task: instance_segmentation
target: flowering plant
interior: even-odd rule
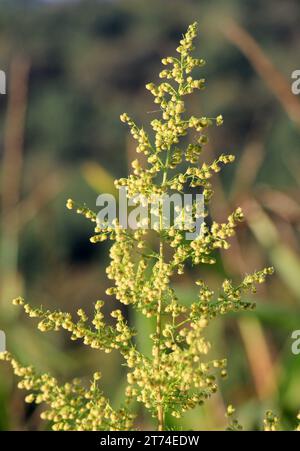
[[[84,344],[106,353],[117,350],[122,354],[127,370],[126,405],[118,410],[113,408],[99,387],[100,371],[94,374],[90,386],[85,387],[77,380],[60,385],[54,377],[48,374],[39,375],[32,366],[22,366],[8,353],[2,354],[2,359],[10,361],[16,375],[20,377],[19,388],[29,390],[26,402],[45,403],[49,407],[41,415],[42,419],[48,420],[54,430],[134,430],[134,415],[130,409],[131,401],[135,398],[156,419],[158,431],[166,428],[165,418],[167,413],[179,418],[187,411],[201,405],[217,391],[217,371],[223,377],[227,376],[226,359],[214,360],[208,359],[211,346],[205,335],[206,328],[218,316],[237,311],[253,309],[255,304],[243,298],[247,292],[255,292],[257,284],[262,284],[273,269],[266,268],[246,276],[237,286],[230,280],[225,279],[219,293],[214,293],[202,279],[197,279],[198,297],[188,307],[181,302],[171,284],[172,277],[183,274],[188,261],[194,265],[215,264],[215,250],[229,248],[229,240],[244,215],[239,207],[221,224],[209,220],[207,207],[213,195],[211,180],[212,175],[220,171],[222,166],[234,161],[234,156],[223,154],[210,163],[200,164],[199,159],[208,140],[206,132],[209,126],[223,124],[222,115],[215,118],[187,116],[185,97],[204,88],[205,80],[193,78],[192,71],[204,65],[204,60],[192,56],[194,39],[197,33],[197,24],[193,23],[183,37],[177,50],[179,56],[163,58],[162,63],[166,68],[159,74],[164,81],[159,84],[149,83],[146,87],[154,96],[160,115],[151,122],[151,133],[140,127],[126,114],[121,114],[121,121],[127,124],[137,144],[137,152],[144,155],[145,165],[137,159],[132,162],[133,172],[127,177],[116,181],[117,188],[126,187],[128,196],[143,194],[148,200],[154,195],[160,196],[174,192],[182,193],[186,190],[201,191],[205,202],[204,219],[199,235],[190,241],[185,238],[185,230],[174,223],[164,229],[162,210],[158,210],[159,223],[155,231],[155,239],[148,240],[149,231],[142,227],[132,230],[124,229],[117,221],[105,227],[97,222],[97,214],[86,206],[77,205],[72,199],[68,200],[67,207],[88,218],[96,226],[91,242],[112,241],[107,277],[113,282],[106,294],[113,296],[121,303],[129,306],[148,318],[155,318],[155,328],[150,337],[152,344],[152,357],[147,357],[139,350],[134,338],[136,332],[127,322],[120,308],[110,313],[116,324],[107,323],[102,312],[103,300],[96,301],[91,323],[83,309],[77,310],[78,318],[59,310],[53,312],[33,307],[19,297],[12,302],[22,306],[28,315],[39,320],[38,328],[42,331],[66,329],[74,340],[82,340]],[[276,429],[278,419],[269,411],[265,420],[265,429]],[[231,420],[229,429],[240,429],[236,420]],[[227,412],[229,418],[235,411],[230,405]]]

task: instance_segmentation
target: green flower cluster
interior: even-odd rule
[[[184,273],[185,264],[190,261],[193,265],[214,264],[216,249],[229,249],[229,239],[234,235],[236,226],[244,218],[240,208],[233,212],[225,223],[204,224],[200,235],[190,241],[186,240],[184,231],[174,226],[164,230],[161,209],[159,213],[159,226],[155,233],[157,241],[149,240],[145,229],[125,230],[115,222],[114,226],[102,228],[96,223],[96,213],[85,206],[78,206],[69,198],[67,206],[94,223],[93,243],[111,239],[110,260],[106,275],[113,282],[106,294],[113,296],[122,304],[129,305],[148,318],[155,318],[156,324],[150,338],[152,342],[152,356],[144,356],[134,341],[135,331],[129,327],[119,309],[110,313],[117,323],[113,326],[106,323],[102,311],[103,301],[96,301],[94,316],[90,323],[85,312],[80,308],[77,321],[68,313],[50,311],[32,307],[19,298],[13,302],[22,306],[28,315],[39,319],[38,328],[42,331],[68,330],[72,340],[82,340],[84,344],[106,352],[119,350],[128,369],[126,395],[127,407],[115,412],[98,387],[99,373],[94,374],[90,387],[84,388],[76,381],[60,386],[54,378],[46,374],[40,376],[30,367],[23,367],[7,353],[1,357],[11,362],[16,375],[22,379],[18,386],[32,392],[27,398],[28,402],[45,403],[50,407],[41,417],[50,422],[54,430],[111,430],[132,429],[134,417],[130,410],[131,400],[137,400],[156,418],[158,430],[165,430],[165,417],[168,412],[178,418],[187,411],[201,404],[217,391],[217,373],[226,378],[226,359],[210,360],[209,355],[211,345],[206,336],[206,329],[215,317],[231,312],[253,309],[255,305],[244,298],[245,293],[255,292],[256,285],[262,283],[274,269],[268,268],[248,276],[236,287],[231,280],[224,280],[220,293],[216,294],[201,280],[197,280],[198,296],[190,306],[182,305],[171,285],[173,276]],[[150,83],[146,86],[159,106],[160,116],[151,121],[152,130],[148,133],[125,114],[121,114],[121,121],[127,123],[137,144],[137,152],[146,155],[146,165],[135,159],[132,164],[133,172],[127,177],[116,181],[116,187],[126,187],[128,196],[143,194],[149,200],[154,196],[195,189],[203,193],[206,206],[213,195],[211,177],[221,170],[221,166],[233,162],[233,155],[222,155],[210,163],[200,163],[199,158],[208,140],[207,127],[223,124],[222,115],[215,118],[187,116],[185,99],[187,95],[204,88],[205,82],[203,78],[194,79],[191,72],[204,66],[204,60],[192,57],[193,41],[197,33],[197,24],[193,23],[183,37],[177,50],[179,57],[163,58],[162,63],[166,68],[159,74],[164,81],[159,84]],[[265,429],[274,430],[277,426],[277,418],[268,413],[265,420]],[[235,430],[240,429],[238,422],[234,419],[228,427]],[[227,414],[232,415],[234,410],[230,405]]]
[[[1,359],[10,362],[15,374],[22,379],[18,384],[18,388],[32,392],[24,400],[28,403],[34,403],[39,404],[44,403],[48,405],[48,410],[41,412],[41,418],[51,423],[54,431],[64,431],[75,430],[79,431],[120,430],[130,430],[133,426],[133,417],[126,409],[114,410],[98,386],[98,382],[101,377],[99,372],[94,373],[93,378],[89,387],[83,387],[78,379],[60,386],[57,380],[47,373],[38,375],[31,366],[24,367],[17,362],[8,352],[1,355]]]
[[[103,350],[104,352],[109,353],[114,349],[122,350],[127,349],[135,333],[135,331],[128,326],[120,310],[111,311],[111,316],[116,319],[116,323],[115,327],[106,324],[104,320],[104,316],[101,310],[104,304],[103,301],[98,300],[95,305],[95,313],[92,321],[92,325],[88,325],[88,317],[83,309],[79,309],[77,313],[79,320],[75,322],[72,318],[72,314],[59,311],[50,312],[49,310],[45,311],[41,308],[34,308],[24,302],[22,298],[13,299],[13,304],[23,306],[25,312],[32,318],[39,318],[38,328],[41,332],[65,330],[71,334],[71,340],[75,340],[82,339],[83,343],[95,349]]]

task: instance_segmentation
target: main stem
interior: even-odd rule
[[[157,357],[157,363],[158,375],[160,372],[160,368],[161,346],[161,321],[162,299],[162,294],[161,292],[158,300],[157,317],[156,330],[156,334],[158,342]],[[162,398],[161,389],[159,386],[158,395],[157,413],[158,427],[158,431],[164,431],[164,411],[162,403]],[[160,245],[160,261],[163,262],[163,244],[161,240]]]
[[[158,373],[160,376],[160,370],[161,348],[161,323],[162,301],[162,292],[159,293],[157,311],[156,334],[158,343],[157,354],[157,367]],[[160,385],[158,388],[157,409],[158,431],[164,431],[164,412],[162,395]],[[168,149],[166,159],[163,175],[162,186],[165,186],[167,179],[167,173],[170,155],[170,149]],[[160,257],[160,263],[163,264],[163,243],[161,238],[160,240],[160,247],[159,251]],[[162,211],[160,211],[160,230],[162,230],[163,220],[162,215]]]

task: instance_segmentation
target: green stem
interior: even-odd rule
[[[161,349],[161,324],[162,302],[162,292],[160,291],[158,300],[157,311],[156,331],[157,345],[157,353],[156,360],[158,375],[160,375],[160,371]],[[162,402],[162,397],[161,388],[159,385],[158,390],[157,407],[157,411],[158,431],[164,431],[164,410]],[[163,262],[163,243],[164,242],[160,241],[160,253],[159,251],[160,259],[160,264],[164,263]],[[160,214],[160,219],[162,223],[162,217]]]
[[[161,325],[162,303],[162,292],[160,291],[158,299],[157,312],[156,330],[157,346],[156,363],[158,375],[160,375],[161,348]],[[157,407],[157,411],[158,431],[164,431],[164,417],[165,415],[162,400],[161,386],[158,387]],[[167,151],[166,161],[163,174],[162,187],[166,186],[167,180],[167,173],[170,156],[170,147]],[[159,255],[160,264],[162,265],[164,260],[163,243],[162,238],[160,238]],[[160,211],[160,230],[162,230],[162,226],[163,220],[162,215],[162,211]]]

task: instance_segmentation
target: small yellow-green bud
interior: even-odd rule
[[[71,210],[72,209],[74,208],[74,202],[73,200],[69,198],[66,203],[66,207]]]
[[[93,377],[95,381],[100,380],[102,376],[100,372],[95,372],[93,376]]]
[[[227,408],[227,416],[232,416],[235,412],[235,408],[231,405],[230,404]]]
[[[12,304],[16,306],[19,305],[24,305],[24,299],[21,297],[17,297],[19,298],[16,298],[12,300]]]
[[[216,120],[216,124],[217,126],[221,126],[223,123],[223,117],[224,116],[220,115],[218,116],[217,116]]]
[[[125,113],[124,113],[120,115],[120,120],[125,123],[129,120],[129,118],[127,114]]]

